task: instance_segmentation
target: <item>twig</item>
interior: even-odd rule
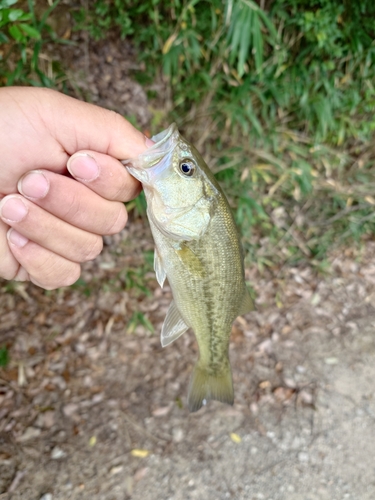
[[[172,439],[169,435],[168,438],[162,437],[157,437],[152,434],[143,427],[138,424],[122,410],[121,411],[124,417],[135,429],[144,434],[145,434],[151,439],[156,442],[159,442],[159,440],[168,441]]]
[[[26,474],[26,470],[21,470],[23,471],[17,471],[13,479],[11,484],[8,489],[8,493],[10,493],[14,492],[22,479]]]
[[[370,205],[366,204],[362,204],[358,205],[349,207],[346,207],[336,214],[330,218],[323,222],[317,223],[317,226],[325,226],[329,225],[338,220],[346,215],[355,211],[358,211],[368,207]]]
[[[288,228],[284,234],[280,239],[276,245],[276,248],[280,246],[280,245],[285,239],[289,235],[291,235],[297,244],[297,245],[306,256],[311,256],[311,252],[294,230],[298,216],[310,207],[312,203],[312,200],[308,200],[299,211],[295,217],[292,223]]]

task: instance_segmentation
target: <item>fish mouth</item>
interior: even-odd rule
[[[152,137],[152,140],[156,142],[145,151],[136,157],[121,161],[122,164],[126,166],[130,173],[139,179],[143,183],[147,183],[146,176],[141,174],[138,170],[145,170],[149,171],[157,166],[159,171],[163,169],[162,165],[159,166],[160,160],[169,158],[172,154],[180,137],[179,132],[175,123],[172,123],[167,129]],[[162,163],[167,165],[167,161]]]
[[[156,149],[160,149],[165,147],[164,151],[167,152],[171,149],[175,147],[177,139],[179,138],[179,132],[176,123],[172,123],[167,129],[154,136],[150,139],[156,143],[145,152],[151,152]]]

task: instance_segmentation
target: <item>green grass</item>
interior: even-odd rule
[[[155,331],[153,326],[149,319],[147,318],[145,314],[139,311],[135,311],[132,315],[127,325],[127,332],[128,334],[132,334],[136,330],[137,326],[143,326],[146,330],[153,334],[154,334]]]
[[[21,2],[17,0],[0,0],[0,86],[23,85],[42,86],[56,88],[59,82],[64,81],[64,74],[58,63],[44,53],[44,48],[47,43],[67,43],[65,40],[60,40],[48,23],[50,16],[61,0],[56,0],[50,3],[46,2],[41,12],[37,7],[41,5],[35,0],[27,0],[27,2]]]
[[[4,367],[8,365],[10,360],[8,348],[4,346],[5,347],[0,347],[0,367]]]

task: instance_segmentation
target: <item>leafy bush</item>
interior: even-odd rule
[[[147,68],[138,78],[147,85],[160,78],[166,83],[166,96],[152,93],[158,106],[169,110],[164,118],[165,124],[172,120],[212,158],[211,149],[216,151],[213,166],[236,208],[237,219],[243,229],[250,254],[256,252],[266,263],[275,260],[275,244],[284,243],[285,259],[320,257],[342,236],[358,238],[374,231],[373,204],[369,191],[375,184],[371,143],[375,126],[374,106],[375,102],[375,64],[374,23],[375,5],[372,0],[357,2],[334,0],[273,0],[265,11],[254,0],[174,0],[122,1],[96,0],[88,12],[81,11],[79,22],[95,37],[104,37],[108,31],[117,29],[120,36],[130,36]]]
[[[51,60],[46,66],[46,57],[42,58],[42,46],[49,41],[57,42],[57,36],[47,23],[48,17],[61,0],[56,0],[46,9],[39,19],[35,12],[36,0],[27,0],[28,11],[17,7],[18,0],[0,0],[0,85],[16,85],[25,84],[29,85],[54,87],[57,76],[55,72],[56,64]]]
[[[374,90],[370,82],[375,75],[374,17],[375,5],[371,0],[356,2],[332,0],[274,0],[268,13],[252,0],[164,1],[97,0],[89,11],[82,10],[79,18],[82,25],[96,38],[106,36],[109,30],[117,27],[121,37],[131,36],[134,43],[140,48],[139,57],[146,62],[146,76],[149,81],[156,77],[160,66],[171,84],[175,113],[184,114],[199,103],[223,121],[239,125],[244,132],[259,136],[273,129],[276,124],[287,120],[289,127],[312,133],[316,138],[338,144],[350,137],[366,138],[374,130],[375,122],[370,112],[374,102]],[[363,120],[363,112],[369,121]]]

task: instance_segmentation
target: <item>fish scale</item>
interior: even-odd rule
[[[157,142],[144,153],[136,158],[124,162],[129,172],[142,182],[147,202],[147,213],[155,244],[155,269],[158,282],[162,287],[166,277],[172,290],[173,300],[162,328],[161,341],[163,346],[168,345],[181,336],[189,327],[194,331],[199,347],[199,358],[194,368],[189,388],[188,403],[190,411],[196,411],[207,401],[212,398],[232,405],[234,399],[231,371],[228,354],[228,349],[232,323],[237,316],[253,309],[253,304],[245,284],[243,258],[239,235],[226,197],[210,170],[196,149],[180,136],[175,124],[152,139]]]

